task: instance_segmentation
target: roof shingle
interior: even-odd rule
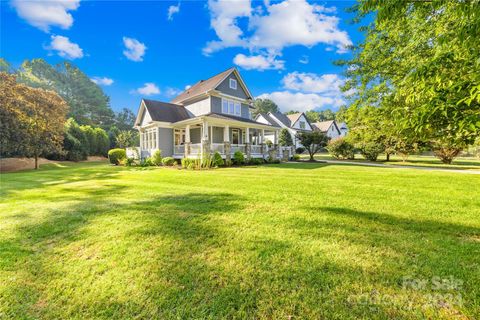
[[[143,99],[147,110],[151,117],[153,121],[171,122],[175,122],[187,119],[191,117],[186,109],[182,106],[170,103],[168,103],[152,100]]]

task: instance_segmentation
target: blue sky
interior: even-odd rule
[[[358,26],[349,24],[352,15],[344,11],[355,2],[349,1],[308,1],[300,0],[268,1],[82,1],[75,0],[33,1],[14,0],[9,2],[1,1],[1,56],[17,67],[26,59],[43,58],[54,64],[66,59],[71,61],[97,82],[111,98],[111,106],[116,110],[126,107],[136,111],[142,96],[167,102],[186,87],[233,66],[238,68],[253,95],[272,98],[283,110],[337,109],[345,101],[338,88],[343,81],[340,68],[333,65],[331,61],[351,57],[345,45],[362,41],[362,34],[357,31]]]

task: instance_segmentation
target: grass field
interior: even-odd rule
[[[1,175],[0,232],[0,319],[152,319],[220,318],[277,319],[435,319],[439,318],[478,319],[480,315],[480,178],[475,175],[312,163],[274,165],[201,171],[189,171],[164,168],[126,168],[109,166],[103,162],[44,166],[39,172],[29,171]]]
[[[455,158],[452,164],[444,164],[437,158],[433,156],[413,155],[409,156],[405,162],[400,156],[395,155],[391,155],[390,160],[386,162],[386,158],[384,154],[380,154],[376,162],[367,161],[361,154],[355,154],[355,160],[343,160],[350,162],[352,161],[362,163],[379,163],[392,166],[408,166],[427,167],[447,169],[476,170],[480,170],[480,159],[475,157],[459,157]],[[329,154],[325,152],[318,153],[313,157],[317,160],[337,160]],[[300,156],[302,160],[308,160],[309,158],[308,154],[304,154]]]

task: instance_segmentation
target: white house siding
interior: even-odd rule
[[[191,104],[185,105],[185,108],[195,116],[197,116],[210,113],[211,111],[210,97],[205,98],[205,99],[195,102]]]
[[[295,123],[293,127],[295,129],[303,129],[300,126],[300,122],[304,122],[305,124],[305,129],[303,130],[312,131],[312,129],[307,120],[302,114],[300,117]]]
[[[140,126],[144,126],[151,122],[153,120],[145,107],[143,112],[142,119],[140,123]]]
[[[337,138],[341,136],[333,123],[331,125],[326,133],[326,134],[329,138],[333,139]]]

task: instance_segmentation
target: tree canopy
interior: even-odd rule
[[[351,106],[345,115],[351,132],[356,130],[355,121],[359,109],[371,107],[382,109],[378,114],[382,127],[395,135],[428,144],[437,153],[457,153],[468,145],[473,143],[480,132],[480,47],[480,0],[462,1],[428,1],[364,0],[354,7],[359,21],[367,15],[375,14],[375,21],[361,30],[366,31],[366,40],[354,49],[354,57],[347,61],[339,61],[340,64],[348,67],[346,74],[348,78],[343,90],[352,92]]]
[[[66,101],[70,108],[68,116],[74,118],[78,123],[103,127],[108,127],[114,123],[114,113],[110,107],[109,101],[109,97],[103,93],[102,89],[78,68],[69,62],[65,62],[52,66],[42,59],[34,59],[30,61],[24,61],[21,66],[16,72],[18,81],[27,84],[28,86],[52,90],[56,92]]]
[[[38,156],[53,152],[57,152],[62,149],[63,137],[63,125],[68,108],[64,100],[54,92],[45,90],[38,88],[32,88],[16,82],[15,76],[0,72],[0,112],[2,120],[0,127],[0,133],[2,149],[1,154],[5,154],[33,156],[35,159],[35,168],[38,169]]]
[[[277,105],[272,100],[268,99],[263,99],[259,98],[254,101],[254,110],[252,111],[252,115],[255,116],[259,114],[260,113],[264,113],[273,112],[271,113],[279,112],[279,109]]]

